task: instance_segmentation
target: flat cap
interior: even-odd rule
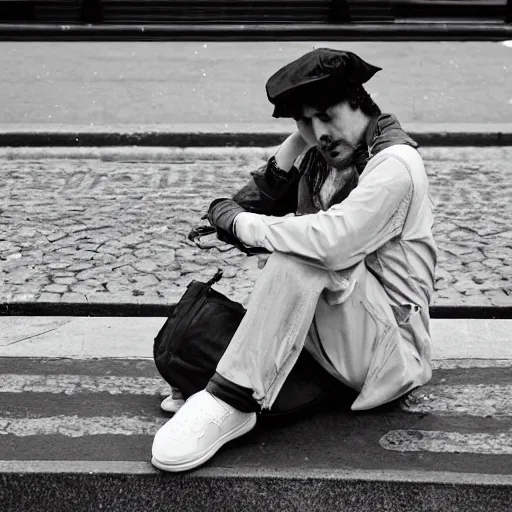
[[[291,113],[286,110],[285,104],[287,99],[300,88],[328,79],[335,79],[348,88],[366,83],[382,68],[369,64],[352,52],[326,48],[320,48],[309,52],[280,69],[267,81],[266,88],[267,96],[270,102],[276,106],[272,117],[291,117]]]

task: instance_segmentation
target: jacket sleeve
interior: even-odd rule
[[[252,173],[252,179],[234,195],[232,199],[226,198],[220,198],[213,201],[208,209],[208,219],[211,225],[221,230],[232,234],[233,221],[237,214],[244,211],[266,215],[281,216],[296,211],[298,187],[301,173],[294,165],[289,172],[277,170],[267,163],[263,167]]]
[[[306,260],[317,266],[330,270],[342,270],[357,264],[388,241],[401,233],[413,191],[412,179],[408,168],[399,160],[389,156],[374,168],[359,184],[342,203],[334,205],[328,210],[314,214],[286,219],[268,226],[267,239],[273,250],[294,255]]]

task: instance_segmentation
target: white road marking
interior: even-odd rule
[[[469,369],[476,368],[508,368],[512,370],[512,359],[443,359],[441,360],[432,360],[432,368],[435,370]]]
[[[72,395],[83,393],[107,393],[113,395],[127,394],[138,395],[166,395],[170,394],[170,389],[163,379],[157,378],[117,376],[97,376],[64,374],[54,375],[34,375],[12,374],[2,374],[0,378],[0,393],[22,393],[31,392]]]
[[[152,418],[136,416],[86,417],[58,415],[58,416],[31,418],[14,418],[0,417],[0,435],[14,435],[20,437],[40,435],[61,435],[74,438],[86,436],[103,435],[154,435],[157,431],[168,419],[164,418]]]
[[[505,417],[512,417],[512,384],[458,385],[437,384],[421,387],[400,404],[404,411],[412,413],[431,413],[439,415],[457,415]],[[160,378],[116,376],[98,376],[63,374],[57,375],[39,375],[5,374],[0,376],[0,393],[12,393],[19,394],[27,392],[72,395],[87,393],[106,393],[112,395],[167,396],[170,392],[170,387]]]
[[[512,455],[512,430],[499,433],[467,433],[436,431],[414,430],[395,430],[389,432],[380,439],[380,445],[387,450],[405,452],[463,453],[501,455]]]
[[[484,417],[512,417],[512,384],[499,385],[495,384],[465,385],[443,385],[439,384],[418,389],[405,400],[401,402],[402,410],[412,413],[431,413],[446,416],[466,415]]]

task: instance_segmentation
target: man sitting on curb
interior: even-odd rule
[[[383,114],[362,87],[379,69],[350,52],[317,48],[281,69],[267,81],[267,97],[275,105],[274,117],[294,117],[298,130],[286,139],[264,168],[253,174],[253,180],[231,199],[216,199],[209,208],[209,218],[222,239],[234,236],[246,246],[266,248],[271,254],[255,285],[245,316],[205,390],[191,396],[154,437],[152,464],[165,471],[184,471],[198,466],[211,458],[223,444],[250,431],[255,426],[258,413],[271,407],[304,348],[329,374],[358,393],[351,409],[366,410],[394,400],[431,379],[431,341],[429,333],[429,305],[432,294],[437,250],[431,233],[433,220],[426,173],[414,141],[402,130],[394,115]],[[293,164],[305,152],[298,170]]]

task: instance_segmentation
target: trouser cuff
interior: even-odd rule
[[[234,383],[226,379],[216,372],[207,385],[206,390],[218,398],[227,403],[239,411],[248,413],[252,412],[261,413],[261,405],[253,398],[253,390]]]

